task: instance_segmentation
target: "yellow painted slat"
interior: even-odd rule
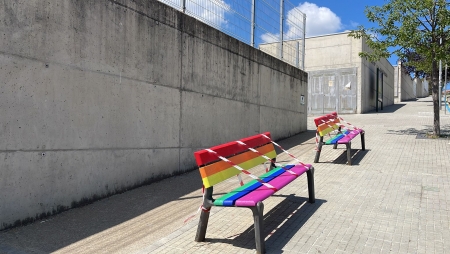
[[[202,179],[203,181],[204,187],[207,188],[212,186],[238,174],[242,172],[230,165],[231,166],[227,169],[210,176],[206,177]],[[260,156],[258,157],[247,161],[240,164],[238,165],[242,168],[246,170],[250,169],[267,161],[267,160]],[[265,154],[267,157],[272,158],[276,158],[276,153],[274,149],[270,152]]]

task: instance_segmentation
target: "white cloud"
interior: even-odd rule
[[[358,22],[350,21],[350,25],[352,28],[356,28],[360,25],[359,24]]]
[[[186,0],[186,13],[208,24],[219,28],[223,25],[227,24],[227,20],[225,18],[225,14],[230,11],[230,6],[223,0]],[[159,0],[176,9],[181,10],[182,6],[182,0]]]
[[[311,36],[327,34],[338,32],[343,26],[340,18],[327,7],[320,7],[313,3],[305,2],[297,7],[301,12],[305,13],[307,17],[306,22],[306,35]]]
[[[186,1],[186,10],[195,17],[200,17],[201,20],[211,25],[219,27],[227,23],[225,17],[225,13],[230,11],[230,5],[226,4],[224,0],[190,0]]]
[[[301,13],[306,14],[306,37],[334,33],[340,31],[343,27],[341,19],[327,7],[320,7],[313,3],[305,2],[304,3],[288,11],[286,19],[286,26],[287,32],[283,33],[283,38],[286,40],[301,38],[303,37],[303,17]],[[266,33],[261,36],[261,39],[266,43],[279,41],[279,34]]]

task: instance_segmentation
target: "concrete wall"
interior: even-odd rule
[[[414,81],[414,85],[416,88],[416,97],[419,98],[425,97],[429,96],[428,88],[428,84],[425,79],[414,78],[413,83]]]
[[[383,85],[382,92],[380,87],[378,92],[383,95],[382,100],[383,107],[389,106],[394,104],[394,69],[390,63],[385,59],[381,59],[375,63],[371,63],[365,59],[361,59],[362,63],[362,69],[361,80],[362,84],[361,95],[361,113],[367,112],[371,111],[376,110],[377,104],[377,89],[376,85],[377,79],[377,67],[383,76]],[[378,101],[378,109],[381,110],[381,101]],[[363,50],[369,50],[368,48]]]
[[[413,80],[410,75],[404,72],[400,62],[398,62],[398,65],[394,67],[396,73],[395,86],[397,87],[398,91],[397,99],[399,102],[404,101],[412,100],[417,98],[416,92],[416,83],[413,82]]]
[[[307,95],[307,74],[172,9],[154,0],[116,1],[102,0],[96,1],[54,0],[44,1],[4,1],[0,3],[0,74],[1,78],[0,95],[0,156],[0,229],[30,221],[87,202],[194,168],[194,150],[270,130],[275,139],[287,137],[306,130],[306,106],[300,104],[300,95]]]
[[[357,81],[358,85],[357,98],[357,113],[363,113],[375,110],[376,104],[376,69],[379,68],[384,73],[383,102],[383,106],[388,106],[394,104],[394,82],[393,78],[394,72],[392,65],[386,59],[382,59],[376,63],[372,63],[358,56],[361,51],[370,51],[366,43],[361,40],[348,37],[348,32],[343,33],[306,38],[306,51],[305,68],[306,72],[345,68],[357,68]]]

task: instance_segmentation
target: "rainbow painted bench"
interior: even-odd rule
[[[335,150],[338,144],[345,144],[347,149],[347,164],[352,166],[351,157],[351,140],[360,134],[361,140],[362,150],[365,150],[365,141],[364,137],[365,133],[362,129],[356,127],[348,123],[339,116],[338,116],[336,112],[331,113],[314,119],[315,124],[317,128],[316,135],[317,150],[314,162],[316,163],[319,162],[319,159],[323,144],[324,145],[333,145]],[[326,140],[324,142],[324,138],[328,135],[330,137]],[[331,133],[336,134],[331,136]]]
[[[195,241],[200,242],[205,241],[206,231],[209,217],[209,213],[212,206],[231,207],[239,207],[250,208],[253,213],[256,248],[257,253],[264,253],[263,220],[263,201],[294,180],[299,176],[306,172],[307,178],[309,197],[309,203],[315,203],[314,186],[314,169],[311,165],[301,163],[294,165],[276,166],[275,160],[277,155],[273,144],[271,139],[270,132],[260,134],[213,147],[209,149],[201,150],[194,153],[203,183],[204,191],[203,203],[201,207],[201,213]],[[213,186],[232,177],[235,177],[241,173],[248,174],[255,179],[227,193],[216,198],[213,197]],[[270,159],[270,170],[260,176],[253,175],[247,170],[251,169],[268,161]]]

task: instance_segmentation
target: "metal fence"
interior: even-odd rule
[[[298,6],[296,6],[287,0],[182,0],[158,0],[181,11],[225,33],[286,62],[298,68],[304,69],[305,35],[306,15],[300,11]]]

